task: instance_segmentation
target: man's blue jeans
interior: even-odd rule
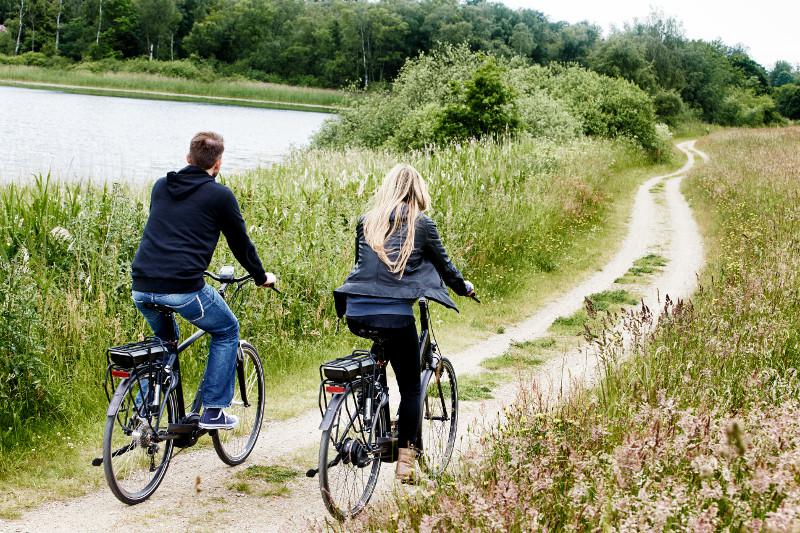
[[[144,303],[154,303],[170,307],[192,324],[209,333],[211,338],[209,354],[202,389],[202,400],[205,408],[227,408],[231,403],[234,391],[237,355],[239,343],[239,323],[232,311],[216,290],[206,284],[200,291],[189,293],[167,294],[132,291],[132,297],[137,308],[145,318],[157,338],[166,341],[179,338],[178,324],[174,319],[170,323],[161,312],[144,307]]]

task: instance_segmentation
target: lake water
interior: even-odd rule
[[[278,160],[293,148],[307,145],[311,137],[330,114],[112,97],[79,95],[53,91],[0,87],[0,181],[31,181],[34,175],[50,173],[55,178],[73,180],[148,182],[184,165],[190,139],[197,131],[210,130],[223,134],[226,144],[222,173],[229,174],[268,165]]]

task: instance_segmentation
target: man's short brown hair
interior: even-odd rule
[[[220,134],[213,132],[198,132],[192,139],[190,143],[189,154],[190,164],[206,170],[214,166],[221,157],[224,151],[224,139]]]

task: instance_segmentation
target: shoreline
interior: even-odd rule
[[[245,107],[264,108],[268,109],[311,112],[334,114],[343,109],[343,107],[317,104],[283,102],[275,100],[266,100],[250,98],[201,95],[163,91],[156,91],[141,89],[127,89],[96,86],[90,86],[6,79],[0,79],[0,86],[23,88],[35,90],[48,90],[74,94],[79,94],[153,100],[161,100]]]

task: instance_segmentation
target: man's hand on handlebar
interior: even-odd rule
[[[276,275],[270,272],[266,272],[266,281],[259,287],[266,288],[275,288],[276,282],[277,284],[277,279]]]
[[[270,272],[266,272],[266,281],[259,287],[272,289],[274,291],[279,294],[282,294],[280,290],[276,287],[277,281],[276,275]]]

